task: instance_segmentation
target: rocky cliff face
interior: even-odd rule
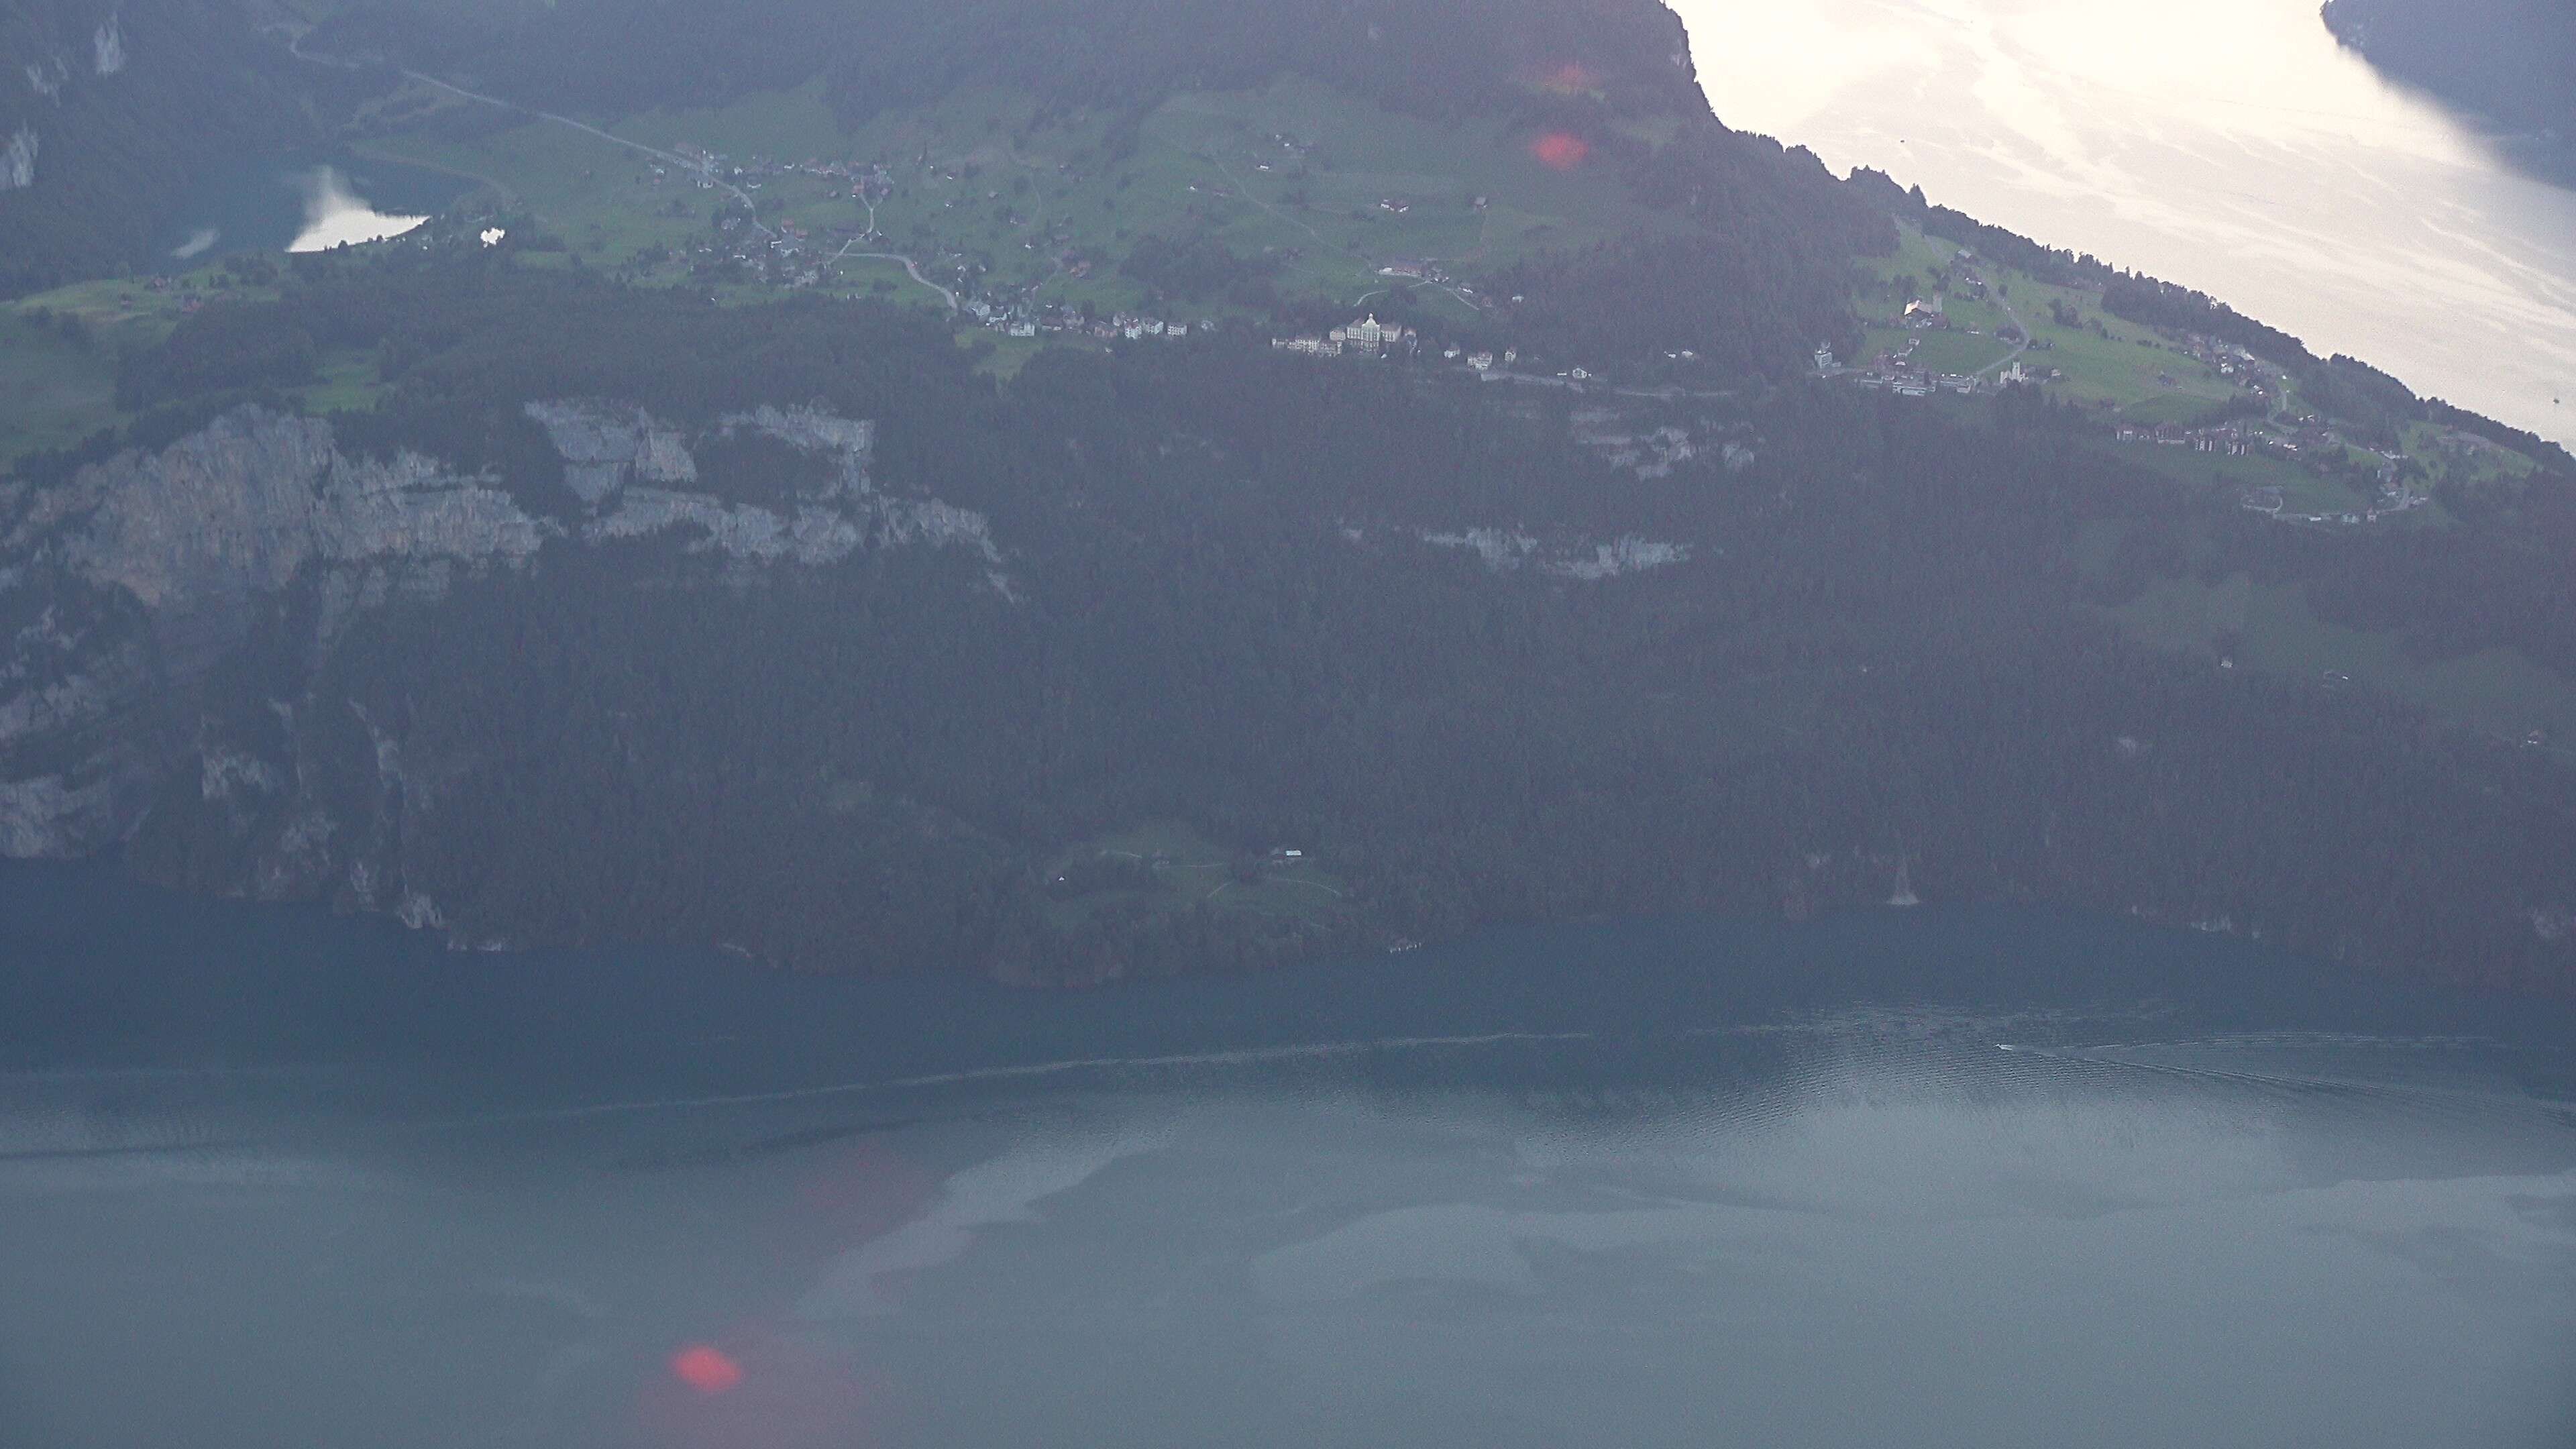
[[[0,149],[0,191],[26,188],[33,185],[40,148],[40,137],[30,126],[20,125],[11,133],[7,146]]]
[[[700,473],[686,433],[638,408],[596,403],[538,402],[527,405],[527,415],[544,427],[565,464],[565,481],[591,512],[580,533],[589,542],[640,538],[676,529],[694,529],[704,536],[694,547],[746,561],[820,566],[839,562],[862,548],[919,544],[963,548],[990,566],[993,586],[1009,590],[1001,556],[981,515],[936,501],[883,496],[872,485],[874,424],[803,409],[762,408],[724,418],[709,434],[718,440],[750,432],[827,461],[822,482],[785,509],[728,503],[697,488]]]
[[[583,511],[573,519],[536,517],[503,484],[413,452],[367,458],[342,451],[328,422],[244,408],[157,452],[127,452],[44,491],[0,494],[0,852],[14,857],[74,857],[116,845],[176,789],[203,823],[234,838],[215,868],[230,889],[270,898],[335,893],[424,927],[443,924],[436,906],[403,883],[404,834],[458,763],[418,757],[393,725],[314,698],[292,679],[255,710],[210,708],[205,684],[288,615],[299,657],[284,667],[309,682],[358,616],[396,601],[433,602],[482,572],[542,568],[552,554],[663,535],[739,569],[830,567],[868,549],[922,547],[953,551],[991,587],[1010,593],[1003,557],[983,516],[930,499],[886,496],[872,482],[873,424],[804,410],[758,409],[694,434],[627,405],[541,401],[527,410],[552,437]],[[813,456],[821,483],[786,507],[725,499],[701,473],[691,445],[747,430]],[[359,738],[374,782],[355,796],[317,786],[316,752]]]

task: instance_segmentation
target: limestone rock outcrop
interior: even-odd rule
[[[505,479],[406,450],[374,457],[343,450],[329,421],[243,407],[156,451],[130,450],[43,487],[0,483],[0,856],[72,858],[115,846],[157,807],[184,795],[198,820],[241,837],[223,887],[263,898],[327,895],[429,927],[445,919],[403,876],[404,842],[445,781],[473,764],[411,749],[396,721],[365,718],[350,701],[318,698],[308,686],[361,616],[386,606],[435,604],[465,582],[503,570],[543,569],[552,550],[602,548],[666,534],[723,563],[731,579],[766,568],[827,568],[866,550],[910,547],[961,552],[971,582],[1016,598],[985,517],[934,499],[886,495],[873,482],[875,424],[803,408],[759,407],[693,431],[625,403],[540,401],[525,408],[554,444],[579,511],[529,506]],[[729,499],[692,450],[748,432],[816,458],[815,485],[791,501]],[[282,628],[293,635],[291,679],[262,703],[210,705],[207,684],[255,638],[274,643]],[[370,761],[373,784],[331,799],[313,786],[315,750],[336,739],[341,754]]]

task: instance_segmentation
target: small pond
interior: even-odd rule
[[[160,270],[180,270],[219,255],[240,252],[314,252],[345,244],[360,244],[403,234],[444,209],[472,186],[466,179],[431,170],[343,154],[300,154],[257,158],[210,173],[174,207],[154,241],[149,261]]]

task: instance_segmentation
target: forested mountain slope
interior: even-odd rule
[[[285,56],[340,137],[486,178],[478,194],[398,243],[46,292],[8,318],[96,387],[0,480],[0,851],[44,857],[114,852],[154,880],[391,913],[466,946],[638,941],[715,945],[798,966],[1094,981],[1391,946],[1493,922],[1684,908],[1774,914],[1933,899],[2049,899],[2274,939],[2376,968],[2551,990],[2576,984],[2576,790],[2552,711],[2576,707],[2575,470],[2566,456],[2181,290],[2040,247],[1709,117],[1671,14],[1641,0],[1216,4],[1211,0],[980,0],[966,7],[455,2],[335,8]]]
[[[219,330],[290,329],[414,357],[379,408],[302,427],[249,403],[163,449],[20,484],[10,534],[15,740],[0,813],[21,853],[126,843],[137,869],[206,889],[338,899],[482,941],[715,940],[797,964],[890,968],[933,961],[1053,980],[1252,962],[1507,919],[1676,908],[1798,912],[1901,895],[2061,899],[2249,930],[2364,961],[2488,980],[2564,980],[2576,779],[2537,751],[2450,733],[2364,691],[2270,682],[2129,644],[2096,612],[2178,553],[2317,583],[2410,559],[2280,557],[2269,525],[2122,464],[2036,399],[1969,416],[1808,382],[1761,402],[1632,403],[1615,420],[1573,398],[1295,358],[1226,334],[1107,356],[1049,352],[998,389],[922,314],[809,302],[746,310],[620,290],[463,253],[454,261],[347,269]],[[1694,447],[1666,472],[1613,463],[1623,437],[1665,427]],[[1168,843],[1112,869],[1116,838],[1158,821]]]

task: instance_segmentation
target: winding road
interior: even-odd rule
[[[2009,319],[2020,338],[2005,357],[1978,370],[1972,377],[1983,378],[1987,373],[2009,367],[2028,351],[2031,339],[2028,327],[1998,287],[1994,292],[1993,300]]]
[[[1258,209],[1305,232],[1321,247],[1338,250],[1308,223],[1281,210],[1253,194],[1249,187],[1239,180],[1223,162],[1210,153],[1188,153],[1208,162],[1242,198]]]
[[[526,114],[542,120],[560,124],[667,163],[700,176],[741,203],[752,214],[752,224],[765,235],[776,235],[757,219],[757,204],[746,191],[714,173],[713,168],[682,156],[621,137],[600,128],[560,114],[548,112],[473,91],[419,71],[395,65],[396,72],[408,80],[440,90],[466,100]],[[289,55],[304,62],[341,69],[364,69],[368,62],[342,57],[323,56],[303,50],[301,43],[308,29],[287,31]]]
[[[767,237],[777,235],[757,218],[757,203],[744,189],[717,175],[710,165],[626,138],[570,117],[521,105],[471,90],[410,68],[394,67],[402,77],[466,100],[518,112],[561,125],[666,163],[700,177],[729,194],[751,213],[752,225]],[[938,294],[950,311],[961,310],[960,302],[952,290],[926,277],[912,258],[896,253],[854,251],[850,242],[830,260],[835,263],[847,257],[893,261],[901,264],[913,281]],[[365,62],[304,52],[300,45],[306,31],[288,31],[288,51],[304,62],[344,69],[361,69]],[[875,204],[863,201],[869,210],[870,232],[874,232]]]
[[[939,294],[951,311],[959,310],[960,304],[951,289],[930,280],[922,273],[913,259],[901,254],[877,252],[861,252],[850,250],[856,243],[844,243],[842,250],[826,261],[828,265],[849,258],[887,260],[900,263],[913,281]]]

